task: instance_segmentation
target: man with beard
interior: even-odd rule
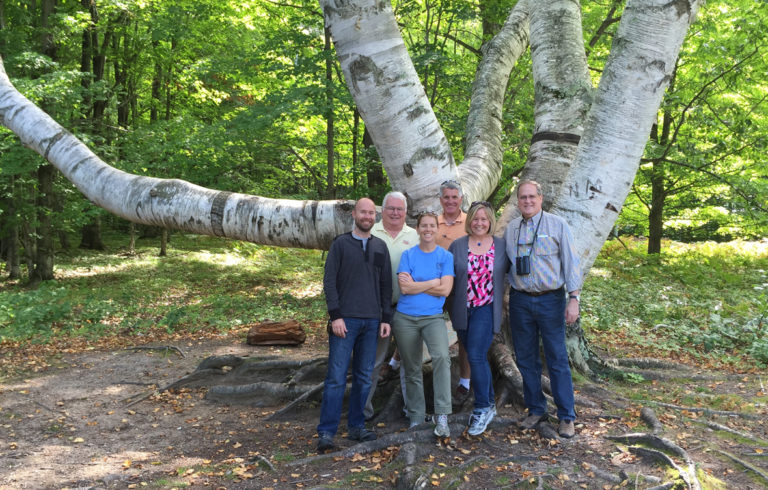
[[[326,261],[323,283],[330,320],[328,369],[325,380],[320,419],[317,429],[319,438],[317,450],[322,453],[335,448],[333,440],[340,421],[348,368],[352,361],[352,380],[347,421],[348,429],[348,438],[357,441],[368,441],[376,439],[376,434],[365,428],[364,409],[370,387],[378,336],[387,337],[390,333],[392,285],[391,265],[388,249],[383,240],[370,234],[376,215],[375,205],[371,199],[363,198],[356,202],[353,212],[354,227],[351,232],[337,236],[332,243]]]

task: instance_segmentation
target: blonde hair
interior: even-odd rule
[[[484,202],[476,202],[472,203],[469,209],[465,223],[465,232],[469,235],[471,235],[471,223],[478,211],[484,209],[489,222],[489,227],[488,234],[493,235],[495,229],[496,219],[494,210],[488,202],[482,201]]]

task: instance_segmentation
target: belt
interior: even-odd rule
[[[535,297],[541,296],[554,293],[564,293],[564,291],[563,287],[557,289],[537,292],[531,292],[520,290],[514,289],[514,291]]]

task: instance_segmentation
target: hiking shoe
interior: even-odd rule
[[[450,428],[449,430],[447,415],[445,414],[438,414],[433,417],[433,422],[436,424],[434,430],[434,434],[438,437],[443,438],[450,437]]]
[[[452,396],[452,406],[454,410],[458,410],[462,407],[469,397],[470,393],[470,389],[467,388],[462,385],[458,385],[455,390]]]
[[[574,437],[575,433],[575,428],[573,420],[561,420],[559,424],[558,430],[558,434],[562,437],[566,438],[570,438]]]
[[[376,440],[378,435],[375,432],[368,430],[364,427],[352,427],[348,429],[348,433],[347,438],[351,440],[362,442]]]
[[[530,414],[520,422],[520,427],[525,430],[535,428],[539,423],[539,422],[547,420],[547,413],[538,415],[534,414]]]
[[[336,446],[333,441],[333,436],[329,433],[319,433],[319,438],[317,448],[317,453],[322,454],[334,450]]]
[[[470,416],[468,426],[468,434],[474,436],[482,434],[486,429],[488,425],[495,416],[495,411],[490,407],[486,409],[474,410]]]

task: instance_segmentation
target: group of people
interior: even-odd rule
[[[449,333],[443,313],[447,312],[459,343],[460,376],[457,394],[474,392],[474,407],[467,423],[470,436],[482,434],[496,414],[495,396],[488,354],[494,335],[501,330],[503,295],[509,283],[509,318],[517,365],[523,377],[525,403],[529,414],[519,424],[528,430],[547,418],[547,407],[541,384],[542,364],[538,348],[542,344],[559,421],[558,433],[564,437],[573,437],[575,416],[573,389],[565,341],[565,325],[578,319],[581,275],[571,232],[563,219],[542,210],[543,197],[540,184],[523,180],[516,189],[521,216],[509,223],[502,238],[495,236],[495,212],[486,201],[472,202],[465,214],[461,208],[463,197],[459,182],[445,181],[439,189],[443,214],[425,213],[419,215],[414,229],[405,224],[408,203],[403,193],[391,192],[383,198],[381,222],[376,223],[375,203],[366,197],[357,201],[353,210],[354,230],[334,238],[327,257],[323,282],[329,316],[329,357],[318,430],[318,452],[332,450],[340,421],[348,371],[351,363],[352,379],[347,420],[347,438],[358,441],[374,440],[378,436],[364,425],[373,412],[371,402],[380,370],[386,360],[391,336],[395,339],[400,359],[406,412],[412,428],[426,421],[426,407],[422,376],[423,344],[432,360],[434,434],[439,437],[450,437],[448,418],[452,411]]]

